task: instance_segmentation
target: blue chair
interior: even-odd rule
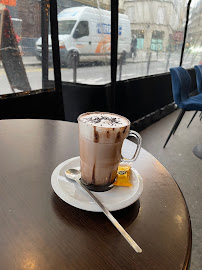
[[[181,110],[179,115],[170,132],[166,141],[164,145],[164,149],[172,134],[174,134],[178,127],[186,111],[202,111],[202,92],[194,96],[190,96],[191,88],[191,78],[188,72],[188,71],[181,67],[178,67],[174,68],[170,68],[172,87],[173,97],[176,104]]]
[[[202,94],[202,65],[195,65],[194,67],[196,76],[196,80],[197,88],[198,93]],[[187,126],[188,128],[189,126],[196,115],[198,111],[196,111],[192,117],[188,125]],[[199,116],[200,118],[200,122],[202,118],[202,113],[201,112]]]
[[[197,89],[199,93],[202,93],[202,65],[198,65],[194,66],[194,67],[196,75]],[[202,113],[201,111],[199,118],[200,116],[200,122],[202,118]]]
[[[202,65],[195,65],[194,67],[196,75],[196,77],[197,89],[200,94],[202,94]]]
[[[196,65],[198,66],[194,66],[195,71],[196,75],[196,80],[197,90],[199,94],[202,94],[202,65]],[[198,111],[196,111],[192,117],[187,127],[189,127],[189,126],[196,115]],[[201,112],[199,116],[200,118],[200,122],[202,118],[202,113]]]

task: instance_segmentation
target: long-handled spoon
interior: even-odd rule
[[[75,181],[86,191],[89,195],[99,206],[107,217],[118,230],[122,235],[134,249],[137,253],[141,253],[142,251],[142,250],[138,245],[124,229],[119,223],[113,216],[109,211],[90,191],[80,180],[81,178],[81,172],[75,169],[69,169],[65,171],[65,173],[66,177]]]

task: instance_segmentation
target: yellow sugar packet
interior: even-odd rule
[[[115,182],[112,184],[118,186],[122,186],[131,187],[132,185],[130,181],[130,172],[131,166],[127,165],[120,165],[118,168],[117,174],[117,178]]]

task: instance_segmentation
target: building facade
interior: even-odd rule
[[[146,51],[150,50],[155,51],[166,51],[173,46],[175,47],[182,43],[183,37],[184,21],[186,17],[186,0],[149,0],[119,0],[119,12],[128,15],[131,25],[131,37],[136,34],[138,43],[137,44],[137,49]],[[16,0],[16,7],[8,7],[12,18],[16,18],[21,20],[21,29],[20,29],[23,42],[35,42],[41,35],[41,0]],[[57,0],[58,8],[58,12],[59,12],[66,8],[85,5],[102,8],[107,10],[111,10],[111,0]],[[194,28],[193,26],[192,33],[194,33]]]
[[[185,16],[182,17],[186,11],[185,0],[182,0],[179,4],[179,2],[173,0],[167,1],[161,1],[157,0],[151,1],[141,1],[125,0],[123,4],[124,13],[128,15],[131,23],[131,27],[132,35],[136,35],[138,39],[138,48],[146,51],[150,50],[157,51],[167,51],[169,47],[170,41],[175,36],[175,32],[182,32],[182,21]]]

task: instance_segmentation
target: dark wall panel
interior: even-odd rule
[[[6,98],[4,95],[0,100],[0,119],[9,119],[30,118],[53,119],[63,120],[64,116],[63,107],[61,106],[62,102],[62,95],[54,90],[52,91],[44,91],[39,93],[35,93],[29,94],[23,93],[7,95]]]
[[[117,110],[122,114],[129,118],[131,122],[132,121],[136,120],[144,116],[165,106],[173,101],[171,88],[170,75],[166,73],[166,75],[151,77],[131,80],[127,82],[122,82],[118,83],[117,88],[117,106],[118,104]]]
[[[116,97],[117,110],[120,114],[125,115],[132,122],[151,113],[161,109],[173,102],[172,87],[170,73],[166,73],[168,74],[164,74],[147,77],[136,79],[131,80],[117,83],[117,99]],[[192,90],[194,91],[196,88],[195,74],[194,70],[188,70],[192,78]]]
[[[65,117],[66,121],[77,122],[77,118],[79,114],[86,112],[95,111],[108,111],[107,100],[107,92],[109,92],[111,88],[111,86],[110,85],[100,86],[93,86],[67,83],[63,83],[62,88]]]

